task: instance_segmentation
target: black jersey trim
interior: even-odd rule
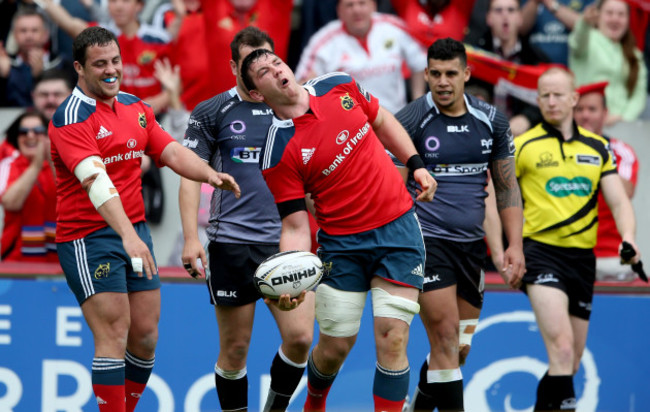
[[[539,234],[550,230],[554,230],[564,226],[567,226],[581,219],[588,215],[597,205],[598,196],[599,190],[596,190],[591,197],[587,203],[579,210],[574,214],[568,218],[562,221],[540,230],[533,234]]]

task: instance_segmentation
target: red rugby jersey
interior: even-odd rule
[[[341,235],[358,233],[376,228],[389,223],[405,213],[413,206],[413,202],[400,175],[371,126],[377,115],[379,107],[377,99],[361,89],[351,77],[344,73],[332,73],[316,78],[305,84],[310,93],[310,112],[291,120],[282,121],[276,118],[270,130],[263,156],[262,170],[267,183],[277,203],[303,198],[309,192],[315,204],[318,226],[330,235]]]
[[[40,172],[21,210],[12,212],[5,210],[1,244],[1,256],[3,261],[44,262],[59,262],[54,241],[55,235],[56,207],[56,190],[52,171],[48,162],[44,161]],[[11,157],[4,159],[0,163],[0,196],[23,175],[30,165],[31,161],[22,155],[15,158]]]
[[[57,225],[56,242],[65,242],[79,238],[108,225],[94,207],[87,194],[74,174],[74,170],[80,161],[90,156],[98,156],[102,158],[108,174],[119,193],[125,211],[133,224],[145,220],[144,205],[141,190],[141,157],[145,154],[149,156],[161,167],[160,156],[165,147],[174,140],[156,122],[152,109],[138,98],[130,94],[120,93],[115,99],[114,108],[88,97],[77,87],[57,110],[49,126],[49,134],[52,145],[52,157],[56,170],[57,196]]]

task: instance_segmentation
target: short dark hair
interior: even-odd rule
[[[43,25],[44,29],[49,31],[48,26],[48,22],[44,15],[39,12],[35,9],[31,8],[20,8],[14,15],[12,19],[12,26],[15,22],[15,21],[22,17],[27,17],[34,16],[39,17]]]
[[[115,35],[110,31],[101,27],[95,26],[93,27],[89,27],[85,29],[74,39],[73,46],[73,58],[83,66],[85,65],[87,49],[92,46],[105,46],[114,41],[121,53],[121,50],[119,44]]]
[[[58,69],[49,69],[44,71],[43,71],[41,75],[36,78],[33,85],[32,90],[35,90],[39,83],[55,80],[59,80],[63,81],[68,89],[72,90],[74,86],[71,80],[71,76],[66,72],[62,70]]]
[[[35,117],[40,119],[43,126],[47,128],[48,124],[47,118],[41,113],[33,109],[27,109],[18,116],[11,124],[6,131],[6,141],[10,144],[17,149],[18,147],[18,140],[20,125],[23,119],[30,117]]]
[[[463,67],[467,66],[467,56],[465,47],[463,43],[448,37],[448,38],[436,40],[428,49],[427,56],[428,59],[448,61],[457,58],[459,58]]]
[[[276,54],[268,50],[264,49],[256,49],[247,56],[243,61],[241,67],[241,75],[244,85],[248,91],[253,90],[256,88],[255,84],[252,77],[249,72],[249,69],[251,65],[262,57],[267,56],[276,56]]]
[[[275,50],[272,38],[265,32],[254,26],[248,26],[237,33],[234,37],[230,45],[232,60],[238,62],[241,57],[239,48],[244,45],[256,48],[262,47],[266,42],[271,46],[271,50]]]

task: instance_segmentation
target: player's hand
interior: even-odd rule
[[[210,175],[207,183],[216,188],[232,191],[237,199],[239,199],[241,195],[240,189],[237,183],[234,178],[230,175],[226,173],[215,172]]]
[[[158,271],[148,246],[136,235],[131,238],[124,238],[123,243],[124,249],[131,259],[134,271],[139,274],[137,275],[142,278],[143,270],[146,275],[147,279],[151,280]],[[140,262],[136,259],[141,259],[141,267],[138,267],[137,262]]]
[[[525,260],[522,248],[520,247],[508,247],[504,253],[503,265],[500,269],[500,273],[505,283],[514,289],[518,289],[521,285],[521,281],[526,270],[525,267]]]
[[[197,237],[196,239],[186,240],[182,253],[182,258],[183,266],[190,276],[197,278],[203,275],[197,264],[197,260],[200,259],[203,266],[205,269],[207,266],[207,260],[204,248],[202,246]]]
[[[305,299],[307,291],[303,291],[299,296],[295,298],[291,298],[289,294],[281,295],[279,299],[275,299],[265,298],[264,300],[267,305],[272,305],[283,311],[289,311],[294,309],[298,307]]]
[[[639,262],[641,258],[640,252],[637,246],[634,241],[630,240],[623,240],[619,246],[619,255],[621,258],[621,264],[635,264]],[[629,250],[630,246],[634,252],[634,256]],[[623,247],[626,246],[625,249],[627,249],[625,252]]]
[[[421,187],[415,190],[417,195],[416,200],[419,201],[429,202],[433,200],[434,194],[437,188],[437,182],[428,170],[424,168],[418,168],[413,173],[414,180]]]

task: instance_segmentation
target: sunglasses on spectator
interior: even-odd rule
[[[18,130],[18,134],[21,135],[27,135],[30,131],[34,133],[35,134],[46,134],[46,128],[43,126],[37,126],[33,128],[21,127]]]

